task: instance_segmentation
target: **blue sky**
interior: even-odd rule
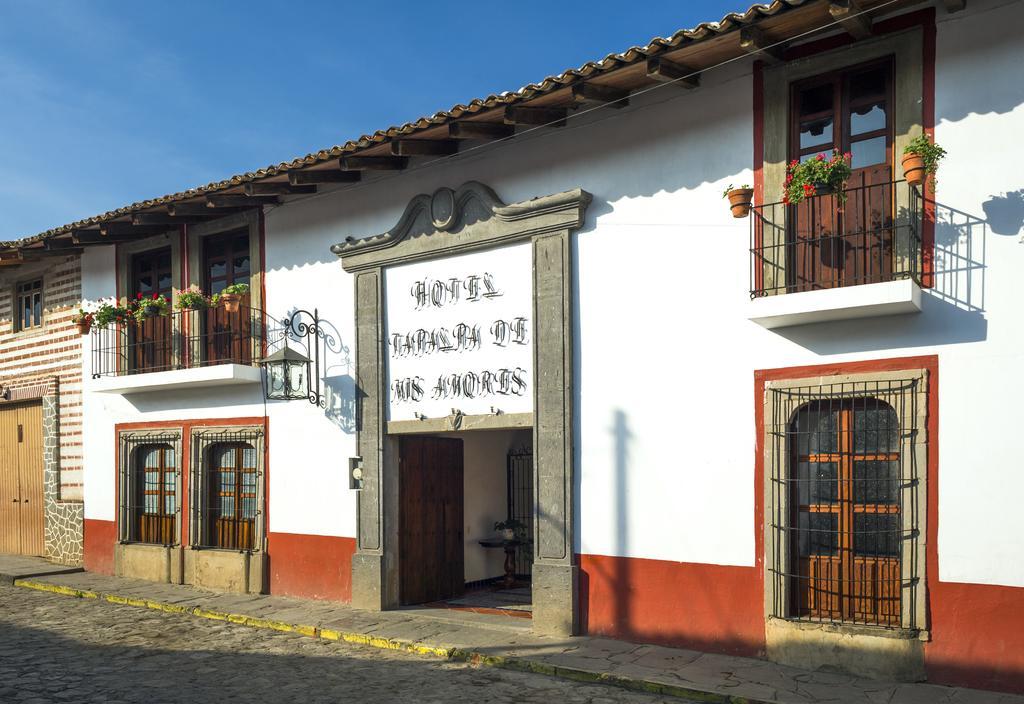
[[[606,0],[499,3],[475,2],[288,2],[166,1],[0,0],[0,241],[26,236],[142,199],[158,196],[286,160],[497,91],[515,89],[551,74],[746,7],[747,1],[678,0],[643,4]]]

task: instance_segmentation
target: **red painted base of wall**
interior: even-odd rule
[[[925,645],[926,669],[929,681],[946,684],[1024,693],[1024,588],[937,582],[930,585],[931,628],[932,640]]]
[[[269,583],[270,593],[304,598],[330,600],[347,602],[351,600],[351,561],[356,548],[355,538],[280,533],[268,533]]]
[[[580,612],[582,632],[632,641],[676,646],[706,651],[749,656],[762,655],[765,645],[762,586],[757,569],[594,555],[580,555]]]
[[[116,522],[90,519],[85,519],[83,529],[83,559],[84,567],[87,571],[111,575],[114,571],[114,547],[117,540]]]

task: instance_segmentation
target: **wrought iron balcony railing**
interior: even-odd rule
[[[266,351],[267,319],[263,311],[242,305],[236,312],[229,312],[222,306],[199,310],[176,311],[168,315],[149,317],[140,322],[132,321],[91,330],[92,356],[92,377],[116,376],[229,364],[253,365],[263,357]]]
[[[751,298],[755,297],[883,282],[909,278],[919,282],[922,269],[921,225],[924,220],[924,200],[919,190],[902,180],[872,184],[862,184],[846,189],[844,204],[836,193],[813,196],[794,206],[780,202],[761,205],[751,208]]]

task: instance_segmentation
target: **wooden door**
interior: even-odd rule
[[[251,364],[254,352],[251,342],[250,292],[242,297],[238,312],[228,313],[222,305],[204,311],[204,364],[232,363]],[[209,295],[219,294],[229,285],[251,283],[250,243],[247,229],[208,237],[204,240],[203,253],[204,289]]]
[[[0,553],[28,555],[41,555],[45,554],[43,480],[42,404],[30,404],[0,409]]]
[[[802,162],[820,157],[831,158],[833,150],[850,154],[852,174],[847,184],[846,203],[834,194],[808,198],[788,210],[787,272],[790,291],[802,291],[884,281],[891,277],[893,252],[892,237],[893,196],[891,184],[893,179],[892,80],[891,61],[886,60],[840,72],[813,78],[794,85],[791,104],[790,159]]]
[[[426,603],[458,597],[464,593],[463,445],[460,439],[432,437],[408,436],[400,439],[399,506],[399,549],[400,601],[404,604]]]
[[[172,328],[170,315],[160,315],[146,318],[128,328],[130,351],[128,356],[132,371],[139,372],[165,371],[172,368]],[[170,247],[158,250],[133,255],[129,296],[137,300],[162,295],[170,302],[173,293],[171,251]]]

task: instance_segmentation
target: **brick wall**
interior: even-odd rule
[[[74,563],[81,560],[82,440],[82,341],[72,320],[80,305],[81,291],[80,263],[77,256],[50,258],[3,271],[0,275],[0,386],[9,391],[9,400],[43,398],[45,443],[47,449],[46,474],[46,539],[48,554],[64,562]],[[43,326],[15,332],[14,315],[14,297],[16,284],[42,277],[43,283]]]

